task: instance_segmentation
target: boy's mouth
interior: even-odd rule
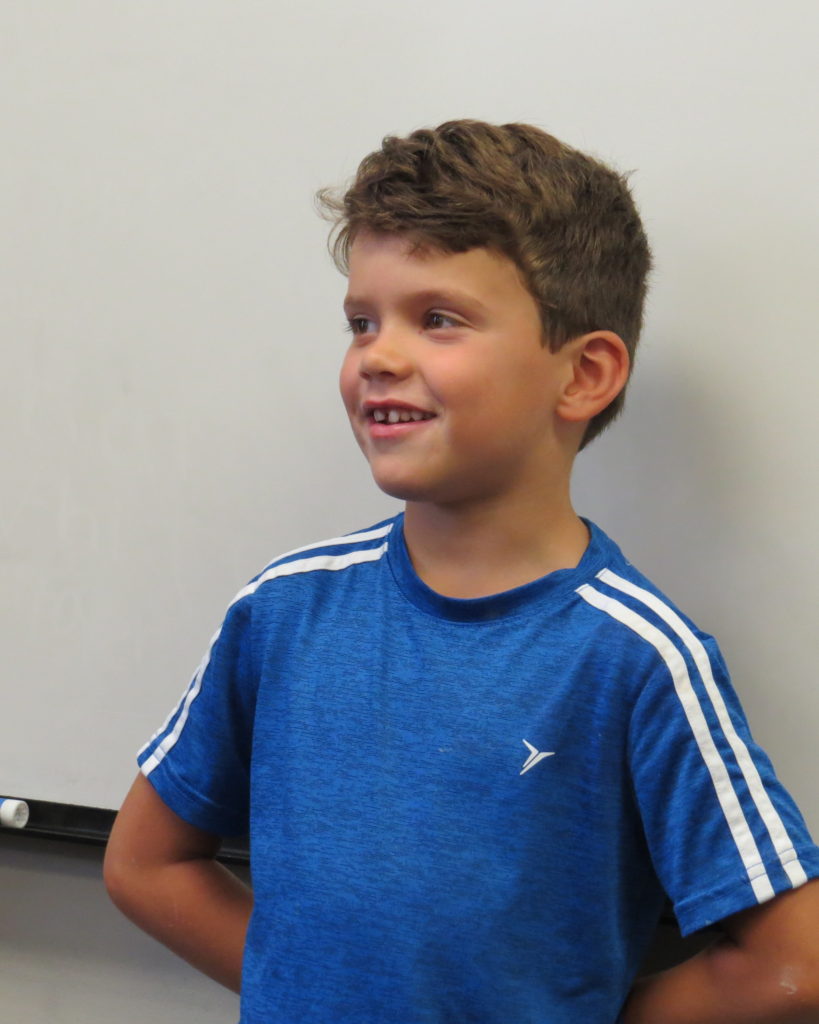
[[[400,423],[417,422],[433,418],[434,414],[420,410],[395,407],[384,407],[380,406],[367,410],[367,417],[376,423],[396,424]]]

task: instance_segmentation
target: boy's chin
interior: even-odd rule
[[[393,474],[373,472],[371,466],[371,473],[374,483],[383,493],[392,498],[406,502],[436,502],[436,497],[435,491],[440,490],[418,480]]]
[[[390,480],[384,481],[373,475],[373,479],[376,485],[383,493],[392,498],[406,502],[414,502],[427,501],[431,500],[425,489],[407,483],[403,483]]]
[[[470,497],[456,493],[455,488],[446,486],[442,484],[436,485],[430,482],[420,482],[416,480],[403,480],[390,477],[383,477],[373,474],[373,481],[383,493],[390,497],[409,504],[423,504],[442,507],[447,506],[454,507],[469,503]]]

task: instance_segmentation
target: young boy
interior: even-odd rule
[[[533,127],[462,121],[390,139],[364,160],[347,195],[322,199],[338,221],[334,255],[350,277],[345,309],[353,339],[341,370],[341,391],[354,433],[381,489],[405,501],[405,513],[369,529],[286,553],[238,594],[183,700],[139,756],[141,772],[118,817],[106,860],[106,879],[114,899],[136,922],[213,977],[242,992],[242,1024],[648,1024],[819,1021],[819,882],[819,849],[749,733],[716,646],[635,570],[600,529],[575,514],[568,491],[574,457],[619,411],[641,322],[650,250],[623,178]],[[686,934],[721,921],[725,938],[690,962],[633,985],[667,894]],[[214,861],[220,837],[250,831],[253,895]]]

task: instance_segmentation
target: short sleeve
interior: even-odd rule
[[[252,601],[246,596],[231,606],[221,627],[212,640],[206,655],[178,704],[161,728],[139,753],[137,759],[141,770],[167,805],[190,824],[218,835],[233,836],[248,832],[250,760],[257,673],[253,670]]]
[[[642,691],[634,707],[629,734],[629,758],[635,792],[655,870],[673,905],[684,936],[819,876],[819,852],[811,840],[801,814],[775,774],[769,759],[754,741],[714,639],[692,635],[693,642],[684,650],[670,641],[658,646],[659,666]]]

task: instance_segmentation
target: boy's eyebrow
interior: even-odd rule
[[[450,289],[429,289],[412,293],[405,298],[407,303],[426,305],[445,305],[465,306],[485,315],[489,310],[477,297],[468,293]],[[343,307],[346,312],[356,308],[364,308],[371,304],[369,300],[362,296],[347,295],[344,300]]]

